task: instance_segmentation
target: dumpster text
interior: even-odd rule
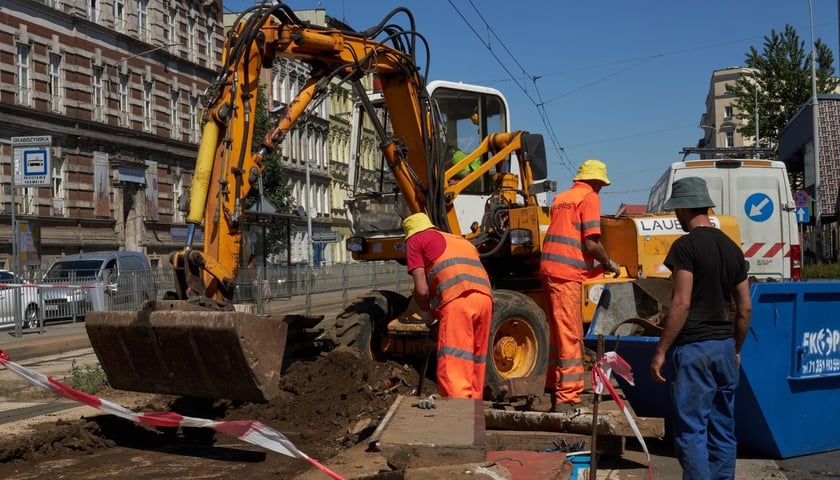
[[[824,328],[817,331],[809,332],[804,332],[800,351],[803,355],[803,361],[801,367],[801,375],[810,375],[828,373],[840,373],[840,330],[835,330]]]

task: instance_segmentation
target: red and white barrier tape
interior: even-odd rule
[[[10,361],[4,351],[0,349],[0,364],[30,382],[55,394],[137,423],[160,427],[201,427],[210,428],[241,440],[284,455],[305,460],[334,480],[346,480],[341,476],[297,449],[291,441],[281,433],[257,421],[252,420],[234,421],[219,421],[183,416],[173,412],[134,412],[107,400],[74,389],[60,382]]]
[[[651,457],[643,437],[629,410],[610,382],[609,378],[612,372],[620,376],[633,386],[634,380],[631,366],[621,357],[615,352],[606,352],[602,358],[595,364],[592,370],[592,384],[596,394],[602,394],[606,388],[617,405],[622,410],[641,445],[646,455],[648,471],[648,479],[653,480],[652,464]]]

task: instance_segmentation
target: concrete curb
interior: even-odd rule
[[[26,339],[11,343],[0,344],[0,349],[6,352],[10,360],[16,362],[27,359],[44,356],[53,355],[75,350],[90,348],[90,342],[86,333],[83,329],[82,332],[50,337],[39,337],[30,339]]]

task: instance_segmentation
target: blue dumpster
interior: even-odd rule
[[[840,402],[840,288],[840,282],[781,282],[777,283],[757,283],[752,286],[753,311],[750,330],[743,346],[740,383],[736,396],[736,429],[740,446],[759,454],[774,458],[784,458],[840,449],[840,416],[836,411]]]
[[[740,448],[768,458],[786,458],[840,449],[840,416],[834,412],[840,402],[840,290],[840,282],[780,282],[776,283],[756,283],[751,286],[753,310],[750,328],[742,350],[740,383],[736,395],[736,431]],[[606,350],[614,349],[634,368],[635,387],[618,380],[631,406],[639,416],[664,417],[668,410],[667,386],[650,380],[649,365],[658,337],[605,335]],[[607,296],[604,308],[599,304],[585,340],[587,347],[595,349],[598,336],[613,329],[617,323],[614,317],[622,317],[626,312],[616,315],[608,310],[624,310],[632,300],[638,305],[638,291],[629,293],[626,286],[609,285],[605,290],[623,290]]]

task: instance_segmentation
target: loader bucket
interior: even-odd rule
[[[255,401],[267,401],[277,394],[288,326],[281,317],[266,317],[240,312],[209,309],[187,301],[169,301],[147,302],[140,311],[100,311],[87,313],[85,324],[91,344],[112,387],[124,390],[197,397]]]

